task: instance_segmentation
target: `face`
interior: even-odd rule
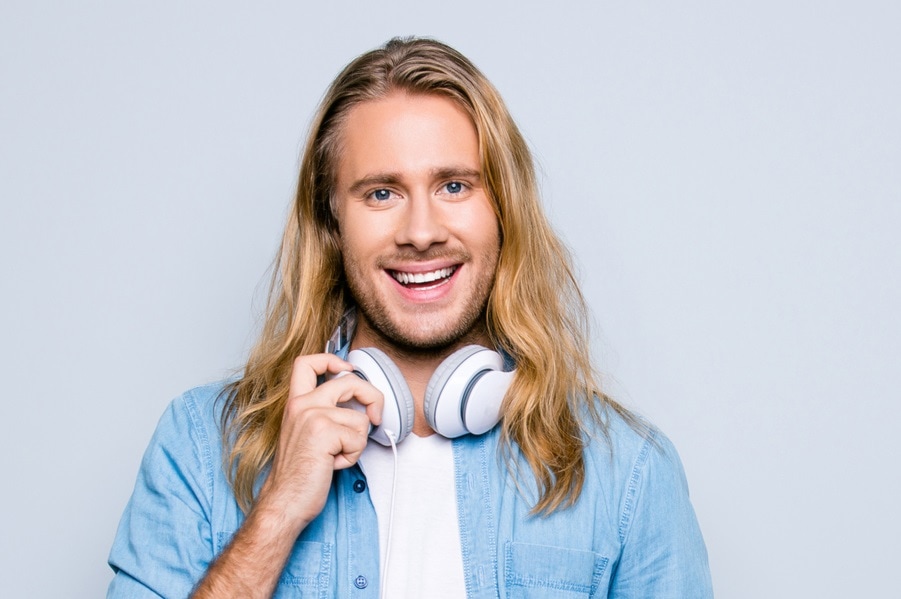
[[[412,95],[396,92],[383,99],[362,103],[348,113],[342,134],[335,195],[340,239],[346,276],[359,310],[355,345],[386,345],[404,351],[442,350],[464,343],[488,343],[483,314],[493,283],[500,247],[499,225],[481,180],[478,135],[470,117],[449,99],[434,95]]]

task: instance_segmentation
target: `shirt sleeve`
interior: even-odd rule
[[[629,482],[621,520],[620,539],[623,544],[622,554],[613,577],[609,597],[613,599],[632,599],[652,597],[656,599],[701,599],[712,598],[713,594],[706,549],[695,514],[689,499],[688,488],[682,465],[674,446],[664,435],[657,433],[655,438],[649,439],[636,460]]]
[[[109,563],[115,574],[108,590],[107,598],[163,598],[187,597],[208,567],[214,555],[210,513],[210,500],[212,489],[212,459],[207,431],[189,394],[173,401],[163,415],[144,455],[133,493],[122,516],[109,558]]]

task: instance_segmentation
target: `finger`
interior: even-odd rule
[[[334,461],[333,468],[336,470],[347,468],[357,463],[361,456],[368,442],[368,434],[360,434],[357,430],[350,428],[346,428],[340,432],[341,451],[334,456]]]
[[[372,423],[369,416],[361,411],[336,407],[333,399],[325,398],[320,400],[324,395],[318,388],[316,392],[290,400],[286,406],[281,429],[280,437],[286,444],[295,439],[328,439],[336,436],[334,429],[339,426],[351,428],[367,434]],[[321,449],[334,455],[339,449],[331,442],[327,442]]]
[[[344,371],[352,370],[353,366],[335,355],[322,353],[300,356],[294,360],[290,383],[290,397],[306,394],[316,388],[318,376],[328,373],[335,374]]]
[[[315,418],[322,417],[328,424],[330,434],[334,434],[335,429],[339,427],[355,431],[365,436],[367,436],[371,426],[371,422],[367,414],[350,409],[326,407],[315,409],[313,414],[308,415],[308,418],[312,417]]]
[[[352,410],[333,408],[316,408],[307,415],[307,422],[302,434],[311,453],[325,458],[329,457],[333,463],[338,456],[343,456],[353,463],[366,446],[370,424],[368,418],[363,414]]]
[[[356,376],[344,376],[332,380],[320,386],[317,390],[328,393],[335,405],[345,404],[349,402],[356,402],[364,409],[371,422],[376,425],[381,424],[384,399],[382,392],[368,382]]]

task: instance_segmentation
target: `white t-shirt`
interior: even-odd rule
[[[396,489],[391,536],[391,546],[387,573],[382,573],[383,578],[387,577],[387,587],[383,588],[382,597],[398,598],[415,597],[444,598],[460,598],[466,595],[457,512],[452,441],[437,434],[422,438],[410,433],[397,447],[398,456]],[[381,568],[385,568],[394,468],[394,456],[391,448],[370,441],[360,459],[378,519],[379,529]]]

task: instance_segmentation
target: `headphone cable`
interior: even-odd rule
[[[390,443],[394,459],[391,493],[391,497],[388,522],[388,529],[386,541],[385,559],[382,568],[382,577],[380,595],[381,599],[386,598],[386,591],[388,583],[388,570],[390,558],[395,501],[398,467],[398,458],[395,434],[389,430],[384,431]]]

